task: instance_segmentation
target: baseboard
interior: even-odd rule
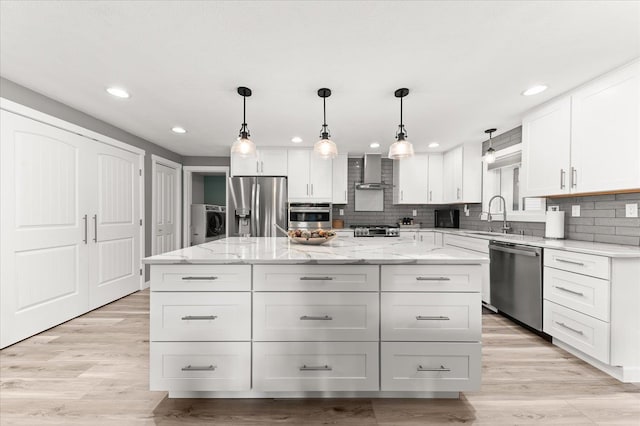
[[[593,366],[598,369],[608,374],[618,380],[624,383],[636,383],[640,382],[640,367],[630,367],[612,366],[604,363],[553,337],[552,343]]]
[[[150,287],[150,279],[149,281],[145,281],[143,285],[142,286],[141,290],[142,290],[146,289]]]

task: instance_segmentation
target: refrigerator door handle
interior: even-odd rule
[[[256,229],[256,183],[251,184],[251,190],[250,213],[250,235],[255,235]]]
[[[256,187],[255,206],[254,214],[255,220],[255,230],[252,236],[261,236],[262,232],[260,228],[260,196],[261,198],[260,189],[260,184],[256,182],[255,187]]]

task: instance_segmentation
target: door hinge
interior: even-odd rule
[[[142,169],[139,169],[139,175],[142,176]]]
[[[144,269],[140,268],[140,276],[144,275],[143,274],[143,270]]]
[[[141,219],[139,221],[141,227],[143,224],[143,220]]]

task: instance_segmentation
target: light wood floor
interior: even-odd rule
[[[483,315],[483,378],[481,392],[467,393],[459,400],[408,400],[386,399],[325,400],[169,400],[164,392],[148,392],[148,368],[149,292],[144,290],[0,351],[0,425],[7,425],[292,425],[416,425],[460,423],[498,425],[533,424],[566,424],[570,425],[613,424],[640,425],[640,387],[621,383],[498,315]]]

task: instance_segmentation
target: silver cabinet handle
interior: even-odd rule
[[[416,316],[416,320],[450,320],[450,318],[446,316]]]
[[[432,201],[432,192],[430,189],[429,194],[429,201]]]
[[[212,365],[206,366],[195,366],[189,365],[184,367],[180,370],[185,371],[211,371],[216,370],[217,366]]]
[[[309,195],[309,184],[306,184],[306,194]]]
[[[458,199],[459,201],[460,197],[460,188],[457,188],[457,193],[456,191],[457,196],[456,194],[456,199]]]
[[[577,186],[577,169],[573,167],[571,167],[571,186],[572,188],[576,188]]]
[[[421,365],[419,365],[417,369],[417,371],[429,371],[444,372],[448,372],[452,370],[449,368],[447,368],[442,365],[438,368],[430,368],[424,367]]]
[[[560,189],[564,189],[565,187],[565,177],[566,173],[564,169],[560,169]]]
[[[572,328],[561,322],[556,322],[556,324],[573,332],[582,335],[584,335],[583,331]]]
[[[83,241],[86,245],[88,242],[88,215],[85,214],[83,217],[84,225],[84,237]]]
[[[94,223],[94,236],[93,241],[97,243],[98,239],[98,230],[97,219],[97,215],[96,213],[93,217]]]
[[[325,277],[324,277],[305,276],[301,277],[300,276],[299,280],[304,281],[321,281],[332,280],[335,278],[327,276]]]
[[[256,173],[259,173],[259,161],[256,161]]]
[[[563,287],[559,286],[555,286],[555,288],[556,288],[563,291],[573,294],[581,296],[583,296],[585,295],[581,292],[574,291],[570,289]]]
[[[429,277],[420,276],[416,277],[417,282],[418,281],[449,281],[452,279],[449,277]]]
[[[327,315],[323,316],[309,316],[305,315],[298,318],[301,320],[333,320],[333,318],[332,317]]]
[[[313,184],[310,185],[311,189],[311,194],[313,197],[314,189]]]
[[[347,201],[347,190],[345,190],[344,193],[344,201]]]
[[[216,276],[189,276],[185,277],[182,277],[182,280],[197,281],[209,281],[218,279],[218,277]]]
[[[403,190],[401,190],[401,201],[403,201]]]
[[[556,261],[560,262],[567,263],[580,266],[585,266],[585,264],[581,262],[569,260],[564,259],[560,258],[556,258]]]
[[[300,371],[332,371],[332,367],[327,365],[321,366],[310,366],[304,365],[300,367],[299,368]]]
[[[190,316],[185,316],[180,319],[185,320],[214,320],[218,318],[219,317],[215,315],[201,316],[194,316],[188,315]]]

